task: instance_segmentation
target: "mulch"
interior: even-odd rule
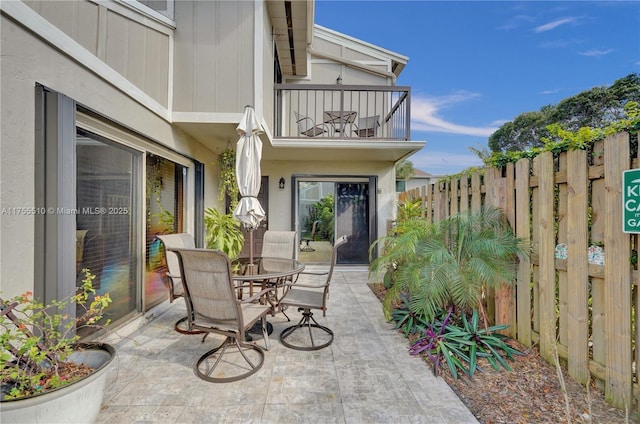
[[[575,423],[604,423],[608,424],[629,423],[640,423],[640,415],[637,410],[626,413],[607,404],[602,393],[592,380],[588,389],[572,379],[561,364],[560,367],[564,389],[556,366],[545,361],[539,354],[535,346],[527,348],[512,340],[511,346],[524,353],[510,361],[511,372],[502,369],[496,372],[487,362],[481,363],[482,371],[476,372],[472,379],[465,376],[454,379],[446,367],[440,367],[440,377],[444,379],[481,424]],[[371,289],[380,300],[384,297],[384,289],[381,284],[370,284]],[[426,362],[429,358],[423,357]]]

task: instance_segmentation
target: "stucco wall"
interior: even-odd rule
[[[269,177],[269,211],[278,210],[277,214],[272,214],[269,218],[269,227],[273,229],[290,229],[291,223],[291,191],[295,187],[290,187],[292,175],[324,175],[332,177],[345,175],[352,176],[378,176],[378,192],[369,194],[377,196],[378,232],[379,237],[386,234],[386,221],[393,219],[395,208],[395,177],[392,164],[385,162],[365,162],[351,161],[347,164],[343,162],[303,161],[299,162],[279,161],[262,161],[262,174]],[[278,184],[280,177],[284,177],[286,184],[286,190],[278,190]]]

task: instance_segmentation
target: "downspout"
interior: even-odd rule
[[[321,58],[330,60],[341,63],[347,66],[373,74],[383,76],[392,79],[392,85],[396,86],[397,75],[392,72],[376,69],[351,60],[325,53],[319,52],[309,47],[308,52],[312,55]]]

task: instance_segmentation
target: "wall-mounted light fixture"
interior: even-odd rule
[[[285,181],[284,177],[281,177],[279,180],[279,189],[284,189],[285,187]]]

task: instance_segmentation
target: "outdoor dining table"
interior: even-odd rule
[[[253,283],[259,283],[264,288],[267,283],[272,283],[277,289],[288,280],[290,280],[304,270],[305,266],[303,263],[295,259],[257,256],[253,258],[253,264],[251,264],[249,257],[240,257],[232,261],[233,279],[243,284],[249,283],[250,296],[253,296]]]
[[[240,283],[239,288],[239,297],[241,298],[243,288],[247,282],[249,285],[250,296],[253,296],[253,283],[259,283],[263,289],[269,284],[275,286],[273,301],[274,299],[274,313],[279,310],[277,291],[287,281],[294,280],[305,267],[303,263],[295,259],[257,256],[253,258],[251,262],[249,257],[240,257],[232,261],[233,279]],[[273,326],[269,323],[267,323],[269,335],[273,330]],[[259,332],[256,325],[250,332]]]
[[[343,137],[348,134],[344,133],[346,125],[354,123],[357,115],[357,111],[323,111],[323,122],[332,126],[334,135],[337,133],[343,133]]]

